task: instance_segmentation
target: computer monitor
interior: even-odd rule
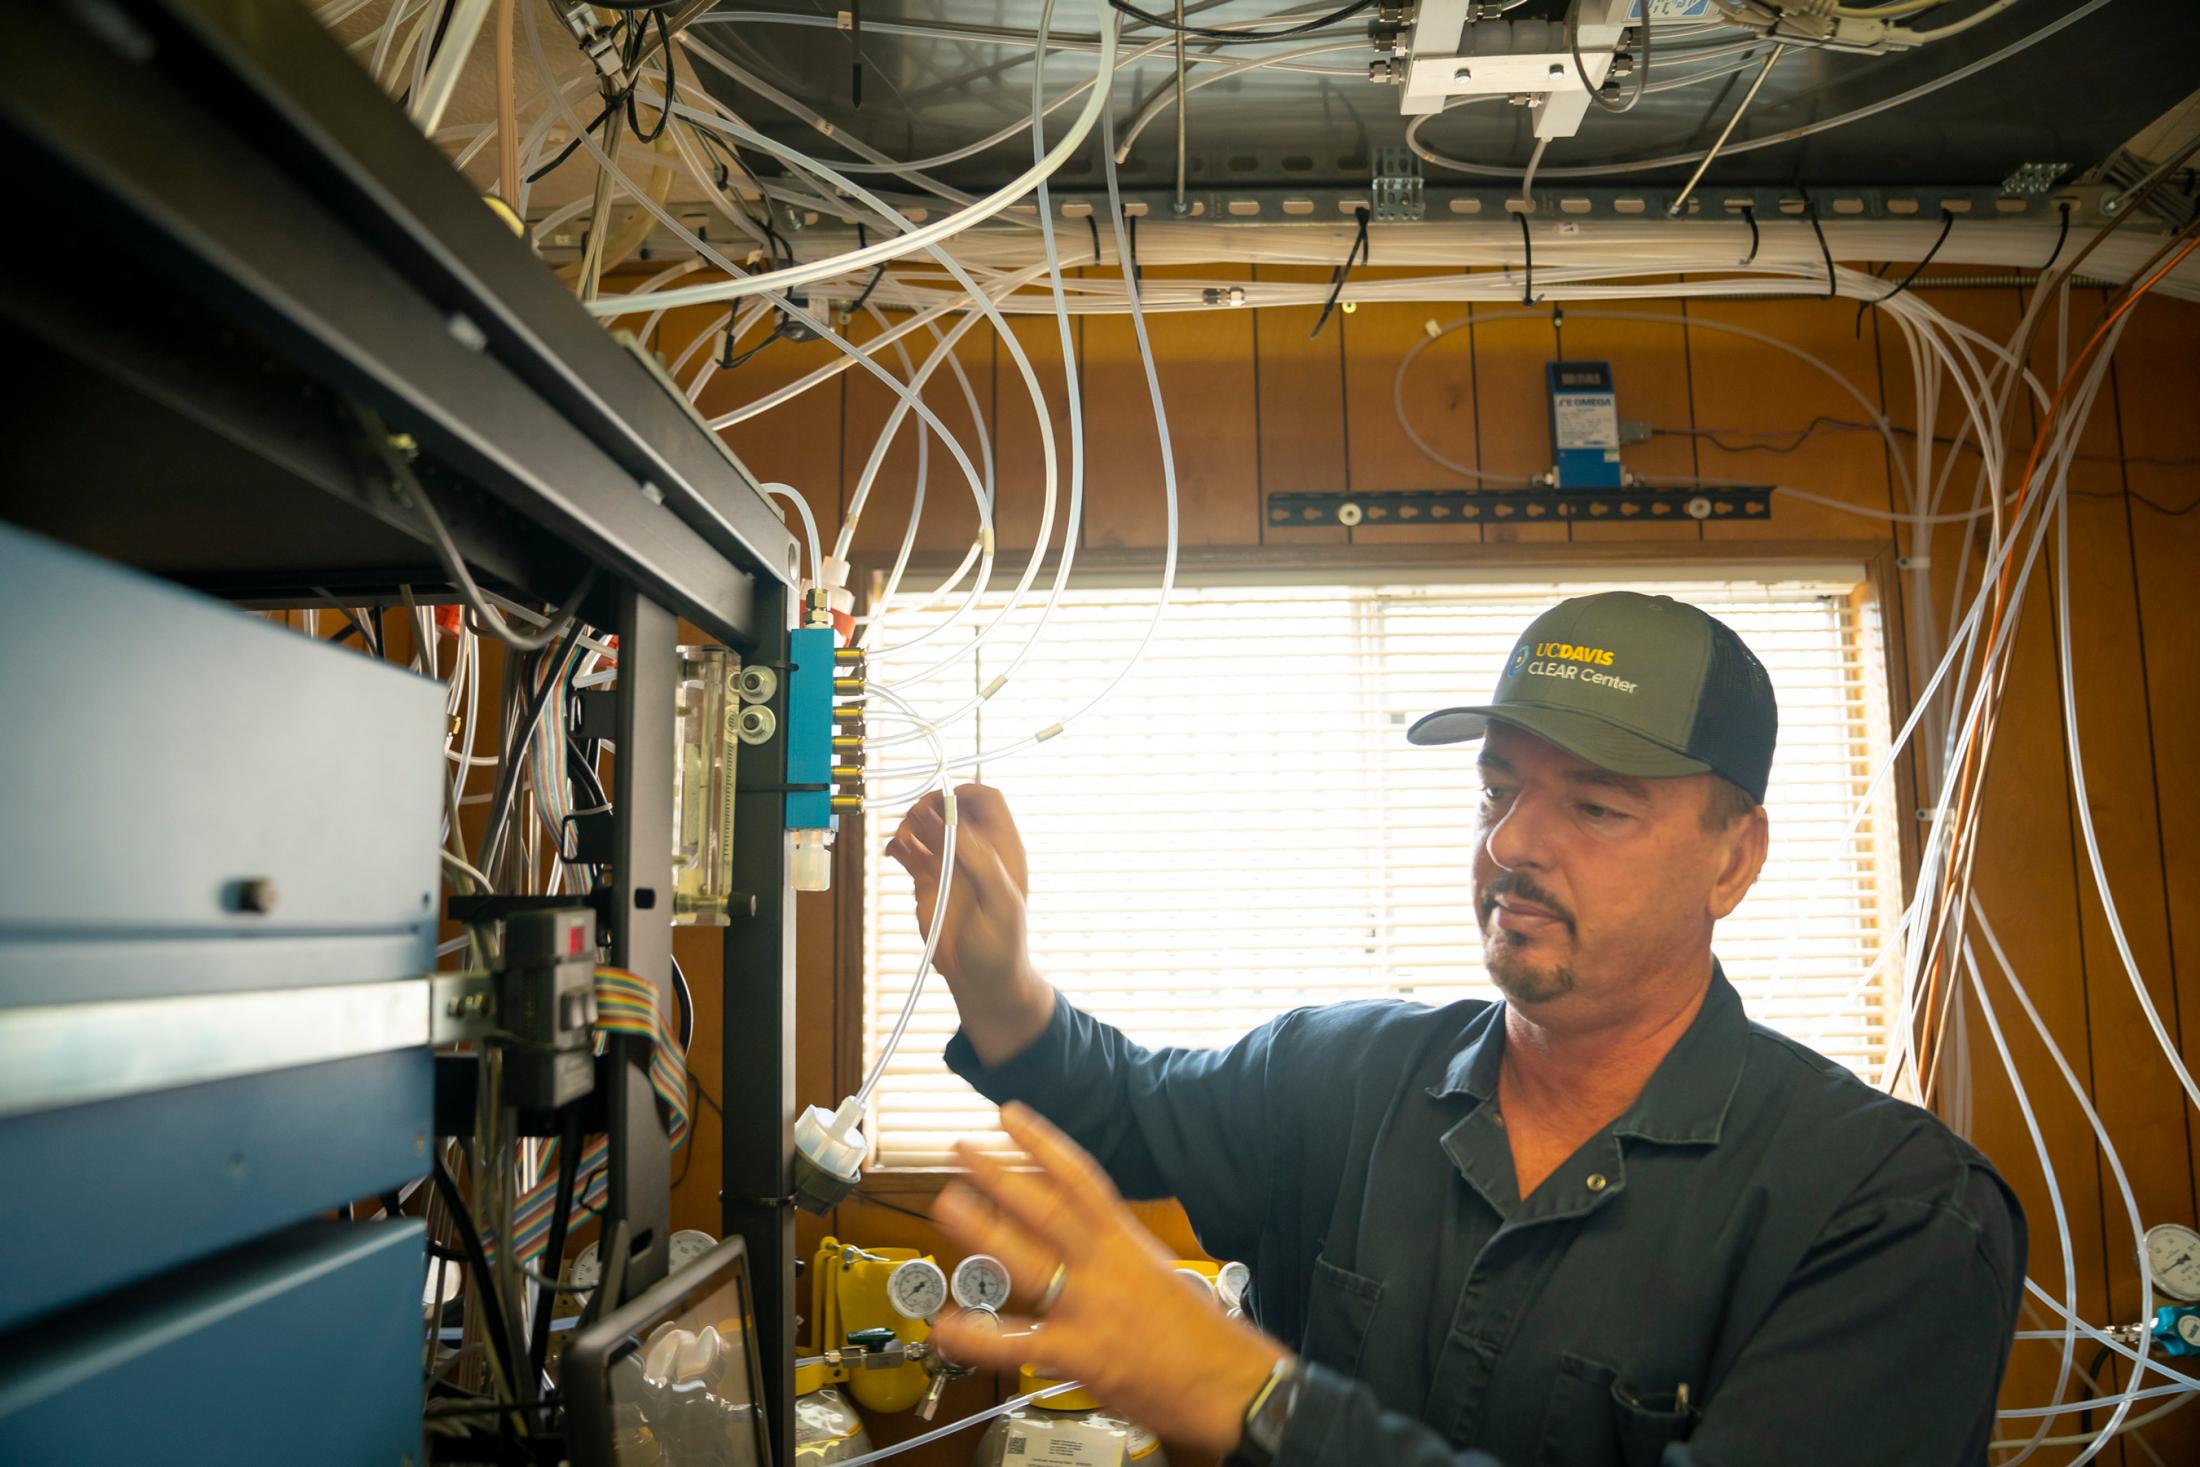
[[[567,1409],[571,1455],[575,1467],[769,1467],[773,1460],[763,1408],[763,1383],[743,1241],[732,1237],[576,1335],[562,1355],[561,1390]]]

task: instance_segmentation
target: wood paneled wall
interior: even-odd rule
[[[1417,425],[1441,454],[1500,474],[1546,468],[1542,365],[1555,354],[1612,361],[1623,414],[1676,432],[1627,451],[1637,473],[1776,482],[1872,511],[1896,507],[1889,462],[1876,433],[1824,430],[1780,454],[1736,451],[1710,435],[1805,427],[1821,415],[1854,422],[1865,407],[1808,362],[1721,326],[1769,334],[1823,358],[1904,429],[1918,429],[1908,358],[1897,335],[1847,302],[1689,300],[1612,307],[1661,319],[1604,319],[1597,311],[1375,304],[1337,315],[1312,339],[1313,307],[1155,317],[1151,326],[1181,479],[1186,546],[1332,548],[1341,559],[1387,541],[1456,542],[1462,559],[1498,560],[1526,540],[1638,540],[1666,554],[1745,556],[1773,541],[1889,542],[1887,522],[1784,497],[1768,523],[1267,528],[1263,496],[1281,490],[1430,488],[1468,482],[1427,460],[1401,435],[1391,407],[1395,369],[1432,321],[1472,320],[1423,351],[1404,394]],[[2188,661],[2200,638],[2200,513],[2200,305],[2151,300],[2136,313],[2087,436],[2069,515],[2077,717],[2089,797],[2119,912],[2149,991],[2191,1067],[2200,1068],[2200,688]],[[2060,1048],[2118,1144],[2144,1221],[2194,1221],[2200,1138],[2140,1013],[2079,843],[2053,633],[2060,597],[2043,579],[2024,607],[2019,659],[1994,757],[1977,879],[1983,902]],[[1110,315],[1072,322],[1091,464],[1085,547],[1155,547],[1164,536],[1156,435],[1130,321]],[[2088,1319],[2135,1319],[2139,1295],[2122,1196],[2082,1115],[1997,974],[1987,979],[2069,1206],[2079,1296]],[[833,534],[893,400],[877,382],[850,370],[728,435],[759,475],[800,487]],[[833,896],[801,898],[800,1103],[831,1105],[857,1081],[847,1057],[859,953],[839,944]],[[957,351],[999,467],[1001,545],[1029,545],[1037,523],[1038,438],[1011,354],[982,326]],[[2008,1081],[1974,1017],[1975,1137],[2024,1198],[2032,1226],[2032,1275],[2058,1292],[2063,1268],[2045,1180]],[[921,1217],[925,1184],[881,1180],[829,1222],[838,1234],[871,1243],[943,1246]],[[854,543],[860,563],[887,558],[907,519],[917,450],[905,431],[885,460]],[[722,412],[833,360],[829,347],[780,343],[707,389],[701,406]],[[954,551],[969,541],[975,514],[937,444],[921,548]],[[685,933],[679,951],[699,991],[698,1072],[717,1074],[718,956],[710,934]],[[683,1225],[716,1228],[717,1125],[705,1108],[675,1215]],[[1924,291],[1938,308],[2000,340],[2024,307],[2016,291]],[[1067,439],[1059,332],[1051,317],[1014,326]],[[2020,1342],[2008,1399],[2042,1401],[2057,1346]],[[2200,1411],[2149,1429],[2165,1460],[2200,1461]],[[925,398],[958,433],[972,422],[963,388],[942,370]],[[1942,527],[1929,548],[1933,586],[1946,604],[1961,530]],[[713,314],[699,309],[665,323],[661,345],[672,356]],[[975,1442],[949,1441],[910,1460],[919,1467],[965,1461]],[[1181,1218],[1157,1208],[1154,1225],[1188,1249]],[[1896,645],[1914,606],[1889,605]],[[2099,299],[2075,301],[2072,320],[2090,325]],[[2013,428],[2020,463],[2032,425],[2021,413]],[[993,1389],[975,1382],[961,1391],[966,1406]],[[1952,432],[1958,409],[1947,406],[1934,429]],[[2052,335],[2037,364],[2052,381]],[[876,1422],[882,1441],[910,1427]],[[805,1247],[825,1229],[805,1220]]]

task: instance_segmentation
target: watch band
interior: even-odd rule
[[[1240,1443],[1230,1459],[1241,1467],[1272,1467],[1280,1451],[1285,1431],[1298,1396],[1301,1379],[1300,1362],[1294,1357],[1287,1357],[1276,1365],[1246,1407]]]

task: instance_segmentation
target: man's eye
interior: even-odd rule
[[[1624,817],[1622,812],[1595,803],[1583,802],[1577,807],[1583,814],[1594,820],[1617,819]]]
[[[1499,802],[1509,794],[1508,790],[1494,786],[1484,785],[1483,796],[1485,803],[1494,803]]]

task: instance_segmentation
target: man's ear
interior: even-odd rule
[[[1715,921],[1728,915],[1739,905],[1758,877],[1767,855],[1769,844],[1769,819],[1761,803],[1732,824],[1720,837],[1726,847],[1720,871],[1709,896],[1709,913]]]

